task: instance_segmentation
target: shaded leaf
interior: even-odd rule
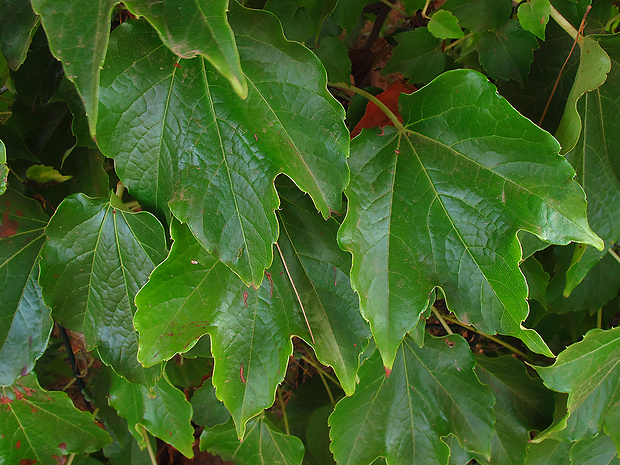
[[[190,401],[193,409],[193,414],[192,421],[201,426],[213,427],[217,425],[224,424],[232,417],[222,402],[216,396],[216,391],[210,379],[204,382],[204,384],[195,391]]]
[[[533,379],[528,375],[522,362],[510,356],[505,356],[494,358],[482,356],[476,356],[476,371],[480,381],[491,386],[495,393],[496,401],[494,409],[496,418],[491,447],[491,464],[506,465],[522,465],[526,457],[530,439],[529,430],[542,430],[551,423],[553,412],[554,398],[553,393],[545,388],[539,378]]]
[[[546,440],[538,444],[531,444],[528,451],[528,455],[524,465],[566,465],[569,461],[569,453],[572,445],[568,442],[564,442],[551,440]]]
[[[366,111],[351,133],[351,138],[355,137],[361,133],[362,129],[367,128],[372,128],[390,126],[395,126],[389,118],[380,108],[371,101],[367,103]],[[398,118],[402,123],[402,118],[398,110],[398,101],[401,93],[410,94],[418,90],[412,85],[406,84],[402,81],[394,81],[387,90],[377,95],[377,99],[386,105]]]
[[[7,464],[28,463],[35,463],[43,465],[55,465],[61,462],[63,456],[67,454],[93,452],[110,442],[110,436],[95,423],[93,415],[76,409],[66,393],[42,390],[33,374],[21,379],[9,388],[3,389],[0,399],[0,438],[0,461]]]
[[[581,97],[587,92],[595,90],[604,83],[611,68],[611,60],[607,53],[602,49],[597,40],[590,37],[584,37],[580,44],[580,60],[576,77],[569,95],[564,114],[555,135],[562,146],[562,154],[572,150],[579,139],[582,128],[582,123],[581,118],[577,109],[577,104]]]
[[[442,8],[452,12],[459,20],[462,26],[470,29],[475,32],[490,30],[495,30],[504,25],[509,18],[512,12],[512,2],[509,0],[447,0]]]
[[[604,434],[600,434],[592,439],[585,439],[574,444],[571,449],[569,454],[572,465],[616,465],[620,464],[618,457],[618,453],[614,444],[610,437]]]
[[[192,458],[194,454],[192,449],[193,435],[194,430],[190,422],[192,415],[192,408],[182,392],[170,384],[165,378],[161,378],[156,381],[154,386],[150,389],[143,385],[130,383],[120,377],[116,377],[110,390],[109,398],[110,405],[115,408],[120,416],[126,419],[129,425],[129,430],[143,448],[147,439],[142,430],[142,426],[152,434],[174,447],[187,457]]]
[[[0,139],[0,195],[4,194],[7,188],[7,178],[9,173],[9,169],[7,164],[6,147],[3,141]]]
[[[38,281],[39,273],[38,256],[44,241],[44,229],[47,224],[48,219],[37,202],[22,196],[11,188],[0,197],[0,213],[2,217],[0,221],[0,287],[2,291],[2,304],[0,311],[0,386],[9,386],[20,376],[24,376],[32,370],[35,360],[41,356],[46,348],[53,323],[50,314],[50,310],[43,301]]]
[[[366,0],[339,0],[332,14],[332,17],[336,23],[349,33],[351,33],[359,18],[362,14],[364,6],[366,6],[367,2]]]
[[[547,307],[547,301],[546,296],[547,292],[547,288],[550,278],[549,274],[545,271],[540,262],[534,257],[530,257],[520,264],[520,268],[526,279],[528,286],[528,299],[534,299],[541,303],[545,307]]]
[[[370,465],[379,457],[385,457],[388,464],[411,463],[438,464],[447,462],[450,450],[440,438],[453,432],[465,448],[488,457],[490,453],[490,439],[493,429],[493,417],[492,408],[494,397],[490,388],[481,384],[473,372],[475,362],[467,344],[460,336],[454,335],[441,339],[428,336],[422,349],[406,338],[399,349],[393,369],[387,378],[380,356],[376,354],[363,364],[359,372],[360,383],[353,396],[342,399],[337,405],[329,420],[332,451],[338,464]]]
[[[547,438],[575,441],[593,436],[604,430],[615,442],[616,446],[620,445],[620,431],[617,427],[620,408],[618,397],[620,393],[620,326],[606,331],[598,329],[590,330],[581,342],[571,345],[559,355],[555,363],[549,367],[535,367],[546,385],[555,391],[568,393],[567,414],[533,441],[539,442]]]
[[[200,438],[200,449],[219,455],[226,460],[230,460],[239,465],[252,465],[260,463],[279,465],[301,465],[304,453],[304,448],[302,442],[294,436],[287,436],[278,431],[267,419],[262,416],[249,422],[246,435],[240,442],[235,433],[235,426],[232,421],[212,428],[205,428]]]
[[[528,313],[526,282],[518,269],[521,252],[516,236],[517,229],[525,229],[549,242],[564,243],[577,240],[601,246],[601,240],[590,231],[586,221],[583,191],[572,179],[574,172],[564,158],[558,155],[558,144],[551,136],[517,113],[481,75],[472,71],[460,70],[446,73],[412,95],[401,97],[400,107],[405,123],[405,133],[386,128],[384,137],[366,131],[352,141],[351,183],[346,192],[349,202],[349,210],[340,230],[341,245],[353,253],[351,280],[360,297],[360,309],[369,321],[386,366],[390,367],[398,344],[428,306],[433,289],[440,287],[446,296],[447,304],[463,322],[469,322],[486,334],[500,333],[520,337],[532,350],[552,355],[539,335],[521,326]]]
[[[436,38],[429,32],[427,28],[420,27],[413,30],[397,34],[394,39],[398,41],[398,45],[393,50],[392,57],[383,69],[383,73],[400,72],[414,83],[427,83],[439,75],[444,70],[446,63],[446,58],[441,49],[441,41]]]
[[[328,75],[329,82],[350,82],[351,66],[351,61],[348,55],[348,50],[345,43],[335,37],[327,36],[321,40],[318,47],[313,50],[322,63],[325,67]]]
[[[478,47],[480,62],[491,78],[507,80],[513,79],[523,85],[527,79],[531,63],[534,58],[533,53],[539,46],[536,37],[522,28],[517,20],[511,20],[494,32],[487,32],[480,39]]]
[[[289,39],[303,43],[307,39],[316,38],[326,17],[333,11],[339,0],[266,0],[265,9],[272,12],[279,18],[283,28],[285,36]]]
[[[449,10],[439,10],[433,14],[427,26],[428,30],[434,37],[442,39],[457,39],[463,37],[464,33],[458,24],[458,20]]]
[[[532,0],[521,3],[519,6],[517,15],[520,24],[523,29],[530,32],[535,35],[541,40],[545,40],[545,29],[549,19],[550,10],[551,6],[549,0]]]
[[[146,281],[152,269],[165,258],[165,238],[162,226],[153,216],[146,212],[134,213],[127,210],[113,193],[110,199],[93,199],[79,194],[66,198],[59,206],[46,229],[47,241],[42,253],[40,282],[45,300],[52,308],[55,319],[67,328],[84,333],[89,350],[97,346],[102,360],[113,367],[117,373],[133,381],[151,383],[161,372],[157,367],[146,370],[137,362],[137,334],[133,327],[133,315],[135,311],[134,296]]]
[[[227,12],[229,5],[229,0],[167,0],[163,2],[148,0],[128,0],[124,2],[135,14],[145,16],[150,23],[156,28],[163,42],[177,55],[183,58],[192,58],[199,55],[207,59],[216,70],[228,79],[237,95],[241,98],[246,98],[248,94],[248,87],[239,62],[239,53],[236,46],[235,39],[227,19]]]
[[[276,241],[278,227],[274,210],[279,202],[272,182],[280,171],[291,177],[302,190],[310,192],[316,205],[325,217],[341,208],[341,192],[348,179],[345,158],[348,152],[348,134],[344,125],[342,108],[327,92],[324,70],[314,55],[298,44],[288,42],[283,38],[280,26],[270,13],[249,10],[231,3],[230,21],[234,29],[250,91],[247,100],[239,100],[202,59],[180,60],[167,50],[144,23],[126,23],[115,30],[109,59],[103,72],[101,96],[101,116],[98,130],[100,147],[105,154],[115,157],[117,173],[134,196],[144,205],[166,215],[169,206],[176,217],[189,224],[192,231],[204,246],[229,266],[246,282],[258,286],[273,258],[272,244]]]
[[[17,0],[2,0],[0,3],[0,31],[0,51],[6,60],[9,67],[14,70],[18,69],[25,59],[30,43],[33,29],[37,21],[37,17],[33,11],[29,1]]]

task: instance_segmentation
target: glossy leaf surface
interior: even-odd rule
[[[110,199],[92,199],[81,194],[69,197],[58,207],[46,230],[47,242],[42,252],[41,275],[40,280],[45,300],[52,308],[55,319],[68,328],[85,334],[89,350],[97,346],[102,360],[113,367],[118,374],[136,382],[152,383],[161,372],[157,367],[146,370],[137,362],[137,335],[133,326],[133,315],[135,311],[134,297],[147,279],[153,268],[165,258],[165,239],[162,226],[151,214],[144,212],[134,213],[126,209],[116,196],[112,195]]]
[[[480,383],[474,374],[474,359],[465,341],[457,335],[439,339],[428,336],[422,349],[407,338],[399,349],[393,369],[388,378],[378,352],[360,367],[360,383],[353,396],[341,399],[329,420],[332,443],[331,449],[338,464],[370,465],[379,457],[384,457],[388,465],[404,463],[439,464],[446,463],[451,452],[441,437],[453,432],[464,447],[488,457],[491,449],[490,439],[494,420],[492,410],[494,397],[490,388]]]
[[[617,427],[620,416],[620,405],[617,398],[620,391],[620,327],[608,330],[592,330],[587,333],[582,341],[572,345],[560,354],[554,364],[549,367],[535,367],[546,385],[555,391],[568,393],[567,414],[561,421],[557,422],[535,439],[542,440],[548,437],[567,440],[580,440],[603,431],[612,437],[617,446],[620,444],[620,431]]]
[[[549,19],[550,10],[551,6],[549,0],[531,0],[520,4],[518,10],[518,19],[520,24],[523,29],[528,31],[535,35],[541,40],[545,40],[545,29]]]
[[[115,408],[120,416],[126,419],[129,425],[129,430],[140,444],[145,445],[145,439],[141,430],[142,426],[155,436],[170,444],[189,458],[193,457],[192,443],[193,439],[193,428],[190,423],[192,415],[192,408],[182,392],[173,386],[164,378],[157,380],[152,390],[143,385],[130,383],[120,377],[116,377],[110,390],[110,405]]]
[[[242,442],[236,437],[234,424],[230,421],[226,424],[205,429],[200,438],[200,448],[221,456],[226,460],[232,460],[235,464],[242,465],[267,464],[282,465],[301,465],[304,454],[304,448],[302,443],[297,437],[284,435],[279,431],[267,420],[262,416],[249,422],[246,435]]]
[[[273,258],[272,247],[279,233],[274,209],[279,204],[272,180],[283,171],[303,190],[309,192],[324,217],[341,208],[341,192],[348,179],[345,157],[348,153],[348,137],[343,120],[343,110],[327,92],[325,72],[314,56],[300,45],[286,41],[276,20],[268,13],[248,10],[231,4],[230,21],[235,33],[249,89],[248,99],[240,100],[203,59],[181,60],[163,47],[156,35],[143,23],[124,24],[115,31],[110,54],[102,75],[101,116],[98,130],[100,147],[105,154],[114,157],[118,174],[130,191],[146,206],[167,216],[169,200],[172,213],[183,222],[188,222],[192,231],[204,246],[229,266],[246,282],[258,286]]]
[[[2,304],[0,308],[0,386],[9,386],[20,376],[24,376],[32,370],[35,360],[45,351],[53,324],[49,309],[43,301],[38,281],[39,273],[38,257],[44,242],[44,230],[48,220],[37,201],[25,197],[11,188],[0,197],[0,287],[2,291]]]
[[[77,453],[94,452],[110,442],[110,436],[94,422],[93,414],[76,410],[70,398],[63,392],[41,390],[34,375],[29,375],[8,388],[3,389],[0,399],[0,462],[10,464],[29,464],[54,465],[62,462],[66,454]]]
[[[352,180],[346,192],[349,202],[349,210],[339,232],[341,244],[353,253],[352,282],[360,297],[360,309],[369,320],[386,367],[391,367],[397,346],[427,306],[434,287],[442,287],[449,306],[463,322],[469,322],[485,333],[509,334],[521,338],[532,350],[551,355],[543,341],[534,331],[525,329],[521,323],[528,314],[526,282],[518,269],[521,253],[516,234],[518,229],[525,229],[550,242],[565,244],[573,239],[602,247],[602,242],[587,226],[583,191],[572,179],[574,171],[558,152],[558,144],[552,137],[518,114],[480,74],[469,71],[455,71],[444,74],[428,85],[409,96],[401,95],[400,106],[406,133],[386,128],[383,137],[368,131],[353,140],[350,161]]]

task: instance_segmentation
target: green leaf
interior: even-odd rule
[[[52,182],[55,183],[60,183],[71,179],[71,176],[66,176],[62,175],[56,170],[52,166],[38,165],[32,165],[27,171],[26,175],[28,179],[34,182],[43,184]]]
[[[556,441],[552,440],[546,440],[541,443],[530,445],[525,465],[566,465],[569,461],[569,453],[571,448],[571,444],[567,442]]]
[[[194,430],[190,422],[192,415],[192,408],[182,392],[173,386],[164,378],[158,379],[153,388],[150,389],[143,385],[130,383],[120,377],[116,377],[110,390],[109,398],[110,405],[116,409],[119,415],[127,420],[131,433],[142,447],[147,439],[142,428],[174,447],[187,457],[192,458],[194,454],[192,447]]]
[[[96,424],[91,413],[77,410],[65,392],[48,391],[41,389],[34,375],[28,375],[10,387],[3,389],[0,398],[0,437],[0,462],[10,464],[35,463],[43,465],[54,465],[62,462],[62,457],[67,454],[93,452],[110,442],[110,436]]]
[[[291,334],[298,335],[308,342],[312,340],[280,257],[266,273],[267,277],[258,290],[249,289],[230,270],[206,252],[194,238],[188,228],[174,222],[172,228],[173,245],[169,258],[153,272],[149,281],[136,298],[138,309],[135,319],[135,325],[140,334],[139,360],[148,365],[168,359],[178,352],[186,351],[207,331],[211,336],[215,367],[213,379],[218,395],[232,414],[241,438],[248,419],[273,404],[276,386],[283,380],[288,356],[292,353]],[[350,392],[354,390],[359,354],[364,350],[369,333],[356,308],[357,299],[350,286],[346,273],[349,266],[348,256],[338,248],[334,239],[337,223],[326,224],[303,208],[312,206],[308,198],[299,198],[295,207],[287,201],[283,201],[281,248],[297,290],[302,300],[316,343],[312,344],[321,363],[333,366],[343,386]]]
[[[23,376],[31,371],[37,358],[41,356],[46,348],[53,323],[50,314],[50,309],[44,304],[38,282],[39,273],[38,258],[44,239],[44,229],[47,224],[48,218],[42,211],[39,203],[23,196],[12,189],[8,189],[0,198],[0,213],[2,217],[0,221],[0,286],[2,290],[2,304],[0,312],[0,386],[10,386],[19,376]]]
[[[110,200],[94,199],[79,194],[67,198],[59,206],[46,229],[47,241],[41,253],[42,257],[40,282],[45,300],[52,308],[55,319],[68,328],[84,333],[89,350],[97,346],[102,360],[113,367],[116,372],[132,381],[150,383],[161,373],[159,368],[145,370],[136,359],[138,340],[132,322],[135,311],[134,297],[155,266],[164,259],[165,247],[165,238],[162,226],[153,216],[146,212],[134,213],[126,209],[113,194]]]
[[[498,29],[510,18],[512,11],[512,4],[511,0],[447,0],[442,8],[452,12],[459,20],[461,26],[468,28],[475,32]]]
[[[367,3],[367,0],[339,0],[332,14],[332,17],[336,23],[349,33],[351,33],[363,11],[363,10]]]
[[[535,35],[541,40],[545,40],[545,29],[548,22],[551,9],[551,5],[549,0],[530,0],[524,2],[519,5],[517,16],[520,24],[523,29],[530,32]]]
[[[534,59],[533,51],[539,48],[539,44],[535,36],[521,27],[518,21],[511,20],[494,32],[487,32],[481,37],[478,47],[480,62],[491,78],[507,80],[513,79],[523,85],[527,79],[531,63]]]
[[[554,398],[553,393],[545,388],[539,378],[533,379],[528,375],[522,362],[510,356],[505,356],[493,358],[482,356],[476,356],[476,371],[480,381],[491,386],[495,392],[496,400],[494,410],[496,418],[491,447],[491,463],[506,465],[522,465],[525,459],[530,438],[529,431],[534,430],[542,430],[551,423],[553,412]]]
[[[239,60],[239,55],[233,33],[228,23],[226,14],[229,6],[229,0],[167,0],[163,3],[150,0],[128,0],[124,2],[135,14],[144,16],[157,30],[160,37],[170,50],[182,58],[192,58],[199,55],[208,60],[211,65],[229,81],[237,95],[242,99],[248,96],[248,87]]]
[[[21,0],[2,0],[0,3],[0,51],[6,60],[10,68],[14,70],[18,69],[25,59],[30,43],[32,35],[32,31],[37,21],[37,17],[33,11],[30,2]]]
[[[605,250],[620,239],[620,219],[616,207],[620,201],[620,186],[619,173],[614,168],[620,161],[616,147],[620,145],[620,135],[616,129],[620,123],[620,96],[617,91],[620,81],[620,37],[601,37],[599,43],[612,60],[612,67],[605,82],[596,89],[585,94],[577,103],[577,109],[582,120],[582,130],[578,142],[566,156],[577,172],[577,179],[584,188],[588,201],[588,218],[593,230],[605,241]],[[568,296],[605,253],[589,248],[577,250],[567,274],[567,282],[564,294]]]
[[[350,82],[351,66],[351,61],[348,55],[348,50],[344,42],[334,37],[327,36],[321,40],[319,46],[313,51],[317,56],[325,67],[328,75],[328,80],[332,82]]]
[[[4,142],[0,139],[0,195],[5,194],[7,187],[7,178],[9,173],[9,169],[7,163],[6,165],[7,160],[6,149]]]
[[[225,425],[216,426],[212,428],[205,428],[200,438],[200,449],[219,455],[226,460],[231,460],[238,465],[252,465],[260,463],[279,465],[301,465],[304,454],[304,447],[302,443],[297,437],[284,435],[280,432],[263,416],[262,416],[249,422],[246,436],[240,442],[235,433],[235,427],[231,420]]]
[[[467,344],[461,336],[453,335],[446,338],[427,337],[422,349],[406,338],[399,349],[394,367],[388,378],[380,357],[377,353],[363,364],[359,372],[360,383],[354,395],[339,401],[329,421],[332,442],[331,449],[338,464],[370,465],[377,457],[385,457],[388,465],[406,463],[446,464],[450,453],[449,448],[440,438],[453,432],[464,447],[488,457],[490,453],[493,418],[492,408],[494,397],[490,388],[481,384],[473,372],[475,362]]]
[[[427,307],[434,288],[441,287],[449,305],[462,322],[468,322],[487,334],[501,333],[521,338],[532,350],[552,355],[538,335],[520,324],[528,314],[526,282],[518,268],[521,252],[516,236],[517,230],[524,229],[549,242],[565,244],[573,239],[601,247],[601,241],[589,228],[586,221],[583,191],[572,179],[574,172],[564,158],[558,155],[559,146],[551,136],[517,113],[479,73],[459,70],[445,73],[415,93],[401,96],[400,109],[405,122],[405,134],[386,127],[383,137],[366,131],[352,141],[351,183],[346,192],[349,202],[349,210],[340,230],[341,245],[354,254],[351,281],[359,295],[361,311],[369,321],[386,367],[391,367],[397,346]]]
[[[267,0],[265,5],[265,9],[273,13],[279,18],[283,28],[285,36],[289,39],[303,43],[306,39],[318,37],[323,22],[328,15],[333,11],[339,1],[335,0]]]
[[[592,439],[585,439],[574,444],[570,451],[571,465],[616,465],[620,464],[618,457],[618,453],[614,444],[610,437],[604,434],[600,434]]]
[[[193,409],[193,414],[192,421],[201,426],[213,427],[227,422],[232,417],[222,402],[217,399],[215,387],[212,384],[211,379],[204,381],[204,384],[195,391],[190,401]]]
[[[611,61],[609,56],[601,47],[596,39],[589,37],[584,37],[580,44],[580,62],[576,77],[567,102],[565,111],[559,126],[555,134],[562,147],[562,153],[568,152],[574,148],[580,137],[582,130],[582,123],[577,104],[581,97],[587,92],[595,90],[604,83],[611,68]]]
[[[341,208],[341,192],[348,179],[345,157],[348,153],[349,136],[344,124],[342,107],[327,93],[325,72],[315,56],[299,44],[286,42],[276,19],[270,13],[248,10],[231,3],[230,21],[235,33],[250,91],[247,100],[241,100],[218,80],[218,75],[200,58],[181,61],[166,49],[144,23],[126,23],[115,30],[109,58],[102,74],[101,115],[98,131],[100,148],[106,155],[115,157],[118,176],[142,204],[165,215],[169,205],[175,216],[188,224],[199,241],[219,259],[228,265],[246,282],[258,286],[273,258],[272,245],[279,234],[275,211],[278,200],[273,184],[274,177],[283,171],[303,190],[309,192],[324,217]]]
[[[457,39],[463,37],[464,33],[459,25],[458,20],[450,11],[444,10],[439,10],[433,14],[428,24],[428,31],[435,37],[441,39]]]
[[[620,444],[620,431],[617,423],[620,411],[620,406],[617,401],[617,396],[620,391],[620,327],[605,331],[598,329],[590,330],[581,342],[571,345],[559,355],[555,363],[549,367],[535,367],[547,387],[556,391],[568,393],[567,414],[533,441],[539,442],[547,438],[575,441],[593,436],[603,430],[612,437],[618,448]]]
[[[429,82],[443,72],[446,64],[446,59],[441,49],[441,41],[434,37],[427,28],[420,27],[413,30],[397,34],[394,39],[398,41],[398,44],[393,51],[392,57],[383,69],[383,74],[388,74],[394,72],[400,72],[414,83],[425,83]]]
[[[544,307],[548,306],[546,297],[546,293],[550,278],[549,274],[545,271],[540,262],[534,257],[529,257],[528,259],[521,263],[520,268],[526,279],[528,286],[528,299],[534,299],[541,303]]]

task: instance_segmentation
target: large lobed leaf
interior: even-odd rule
[[[102,77],[100,121],[97,129],[101,151],[116,160],[116,169],[121,179],[142,204],[168,216],[168,202],[173,214],[183,222],[187,222],[195,236],[215,256],[227,264],[246,282],[258,286],[273,258],[272,246],[279,233],[274,209],[279,205],[273,182],[278,173],[285,172],[304,191],[309,192],[324,217],[341,208],[341,193],[349,178],[345,160],[348,153],[348,135],[344,123],[342,107],[327,93],[325,72],[315,56],[302,46],[285,40],[279,22],[269,13],[249,10],[232,3],[229,18],[235,34],[249,90],[248,99],[240,100],[203,59],[181,60],[165,48],[147,24],[138,22],[126,23],[115,30]]]
[[[391,367],[399,343],[427,307],[434,288],[441,286],[449,307],[462,321],[474,324],[481,332],[506,334],[521,338],[533,351],[553,355],[538,334],[521,326],[528,313],[526,282],[518,268],[521,252],[516,235],[519,228],[528,231],[547,241],[564,245],[573,239],[602,248],[602,241],[588,228],[583,190],[572,179],[574,172],[566,160],[558,154],[559,145],[552,137],[515,111],[483,76],[473,71],[458,70],[446,73],[413,94],[401,96],[400,106],[405,128],[403,132],[386,128],[383,136],[367,131],[353,140],[350,161],[351,183],[346,192],[349,202],[349,210],[339,232],[341,245],[353,253],[351,280],[360,297],[360,310],[368,318],[386,367]]]
[[[491,409],[495,400],[490,388],[480,383],[473,371],[475,362],[467,343],[458,335],[440,339],[428,336],[422,348],[407,338],[399,348],[393,370],[387,377],[379,353],[365,361],[359,371],[360,383],[354,395],[339,402],[329,420],[332,443],[331,449],[338,464],[369,465],[379,457],[384,457],[389,465],[405,463],[420,464],[446,464],[451,451],[441,437],[452,433],[457,436],[461,445],[488,458],[490,454],[494,417]]]
[[[119,0],[105,0],[92,2],[87,0],[31,0],[35,11],[41,15],[53,55],[63,63],[66,74],[75,84],[84,103],[92,135],[94,135],[98,116],[98,98],[100,78],[100,70],[107,52],[112,8]],[[201,55],[211,62],[230,82],[235,91],[243,98],[247,92],[233,36],[226,19],[228,0],[177,0],[164,2],[148,0],[132,0],[125,3],[136,13],[145,15],[156,28],[167,46],[180,56],[189,57]]]
[[[288,268],[288,272],[279,257],[266,272],[267,278],[257,290],[249,288],[225,266],[207,252],[196,240],[187,227],[174,222],[172,228],[173,245],[168,259],[153,272],[149,281],[136,298],[138,309],[134,323],[140,334],[139,360],[148,365],[168,359],[178,352],[187,351],[207,331],[211,336],[215,366],[213,380],[218,396],[231,412],[241,438],[246,420],[273,404],[276,386],[284,377],[288,356],[292,353],[291,334],[298,335],[313,346],[320,361],[333,367],[347,393],[354,392],[359,356],[366,346],[369,332],[357,309],[357,299],[351,288],[346,272],[350,266],[349,258],[336,245],[335,236],[338,225],[334,220],[326,223],[313,212],[312,201],[290,185],[290,180],[281,186],[285,199],[280,213],[283,236],[279,241]],[[288,277],[289,272],[307,314],[311,335]]]
[[[21,379],[11,387],[2,390],[0,400],[0,463],[13,464],[30,464],[53,465],[64,462],[64,454],[94,452],[111,441],[109,435],[95,423],[92,414],[77,410],[65,392],[45,391],[39,386],[35,376],[31,374]]]
[[[161,371],[157,368],[144,369],[137,361],[138,340],[133,325],[133,315],[135,311],[134,296],[146,282],[150,273],[165,257],[166,246],[163,228],[156,218],[146,212],[134,213],[126,209],[113,193],[110,200],[90,198],[82,194],[66,198],[59,206],[46,229],[47,241],[41,253],[42,257],[40,281],[45,301],[52,307],[54,317],[61,324],[73,330],[84,332],[89,350],[97,346],[102,360],[113,367],[117,373],[132,381],[152,384]]]
[[[39,275],[39,254],[44,242],[44,232],[48,219],[38,202],[23,196],[13,189],[9,189],[0,198],[0,276],[0,289],[2,289],[2,305],[0,305],[0,386],[9,386],[20,376],[24,376],[32,370],[35,360],[42,355],[47,345],[52,326],[50,310],[43,301],[38,281]]]

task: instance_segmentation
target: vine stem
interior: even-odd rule
[[[157,465],[157,462],[155,454],[151,446],[148,433],[146,429],[143,425],[140,425],[141,429],[141,434],[145,440],[148,453],[151,460],[152,465]]]
[[[471,32],[467,34],[459,39],[456,40],[450,44],[444,47],[443,50],[444,52],[452,48],[475,35],[477,33]]]
[[[334,87],[351,91],[361,95],[373,103],[386,114],[390,120],[399,131],[404,133],[405,129],[404,127],[396,115],[382,102],[375,96],[364,90],[354,86],[344,83],[333,83],[329,82],[328,85]]]
[[[597,327],[598,329],[602,329],[602,307],[598,309],[597,314]]]
[[[427,14],[427,10],[430,4],[431,0],[426,0],[426,1],[421,13],[423,18],[428,19],[429,19],[429,16]]]
[[[431,309],[436,318],[438,319],[441,324],[448,334],[452,335],[453,333],[449,326],[446,323],[440,312],[438,311],[434,305],[431,305]]]
[[[70,454],[65,464],[66,465],[71,465],[76,455],[77,454],[73,453],[71,454]]]
[[[611,256],[617,261],[620,263],[620,256],[611,248],[609,248],[608,251]]]
[[[391,3],[387,0],[380,0],[381,2],[382,3],[401,14],[405,16],[407,16],[407,13],[399,7],[396,5]]]
[[[578,30],[574,28],[570,22],[552,5],[550,5],[550,15],[559,26],[563,29],[576,41],[578,41],[579,34]]]
[[[282,411],[282,418],[284,423],[285,431],[286,435],[290,435],[290,429],[286,412],[286,407],[283,400],[281,390],[279,389],[278,388],[277,392]]]
[[[278,242],[275,243],[279,253],[285,269],[294,291],[300,305],[304,318],[310,334],[313,345],[315,343],[315,339],[306,314],[303,304],[293,280],[288,268],[287,264],[285,260]]]
[[[330,379],[334,384],[339,385],[334,379],[319,366],[312,361],[308,358],[302,355],[302,359],[308,363],[316,369],[318,373],[325,388],[329,398],[332,405],[335,405],[336,403],[328,383],[327,382],[326,378]]]
[[[461,322],[457,319],[446,315],[443,316],[446,320],[459,325],[469,330],[473,331],[490,340],[505,347],[510,350],[514,353],[524,358],[525,360],[530,361],[530,357],[526,354],[510,344],[494,336],[483,333],[477,330],[473,327],[469,325],[465,324]]]

